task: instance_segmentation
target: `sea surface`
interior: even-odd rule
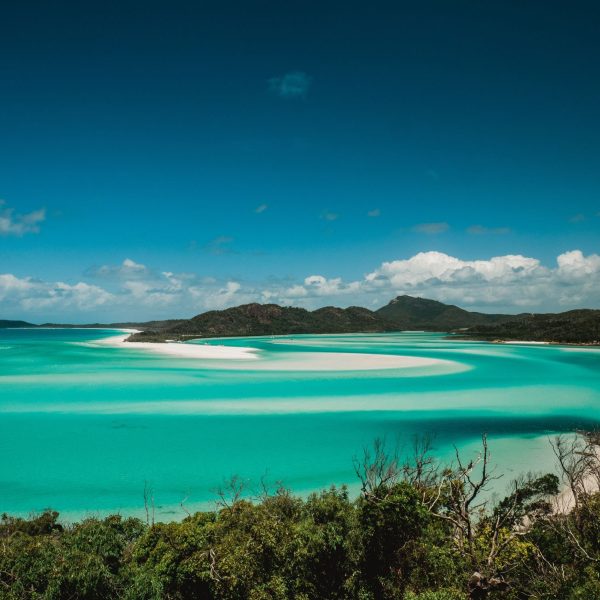
[[[500,495],[512,478],[525,471],[544,472],[555,470],[549,439],[557,433],[600,426],[600,349],[561,346],[507,345],[447,339],[442,334],[420,333],[266,337],[211,340],[210,344],[252,347],[258,349],[258,361],[178,358],[129,347],[110,347],[99,342],[119,331],[82,329],[0,330],[0,512],[25,515],[51,506],[68,519],[118,512],[127,515],[144,515],[144,488],[154,500],[156,520],[182,519],[186,511],[214,506],[217,489],[236,474],[250,495],[262,487],[282,484],[301,494],[333,485],[347,484],[354,493],[359,488],[352,461],[377,437],[385,438],[388,447],[407,453],[416,436],[431,436],[436,455],[443,461],[451,461],[455,445],[464,456],[475,456],[482,433],[487,433],[497,474],[504,474],[495,491]],[[312,370],[321,352],[385,354],[440,359],[440,364],[399,369],[365,370]]]

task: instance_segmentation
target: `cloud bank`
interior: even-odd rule
[[[3,311],[2,318],[27,318],[31,320],[114,321],[190,316],[211,309],[219,309],[249,302],[271,302],[313,308],[330,304],[342,306],[357,304],[375,308],[384,304],[397,295],[404,294],[431,298],[472,309],[493,312],[537,312],[566,310],[579,307],[598,308],[600,293],[600,256],[596,254],[586,256],[578,249],[558,255],[554,266],[544,266],[538,259],[519,255],[507,255],[478,260],[465,260],[435,251],[421,252],[411,257],[384,262],[361,277],[350,281],[313,273],[293,283],[221,280],[192,273],[156,271],[127,257],[120,265],[105,265],[87,270],[86,280],[75,283],[41,281],[30,277],[21,278],[9,273],[0,274],[0,301]]]

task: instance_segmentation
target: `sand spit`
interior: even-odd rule
[[[112,336],[95,341],[93,345],[99,345],[124,348],[136,350],[145,350],[161,354],[184,358],[211,359],[220,359],[227,360],[231,359],[254,360],[258,359],[258,350],[247,347],[238,347],[220,346],[205,344],[189,344],[177,342],[154,343],[148,342],[127,342],[126,339],[136,330],[126,331],[125,335]]]
[[[258,349],[250,347],[242,347],[196,343],[168,342],[163,343],[141,342],[126,342],[130,331],[123,335],[113,336],[92,342],[95,345],[99,345],[146,351],[183,358],[220,360],[227,361],[234,359],[232,363],[221,362],[218,367],[235,369],[244,368],[263,371],[349,371],[438,367],[443,367],[448,371],[461,370],[459,362],[422,357],[379,354],[331,352],[293,352],[282,354],[273,359],[264,359]],[[240,365],[239,360],[248,361],[247,365]]]

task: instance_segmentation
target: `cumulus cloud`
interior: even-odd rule
[[[433,235],[445,232],[449,229],[448,223],[444,222],[432,222],[428,223],[423,223],[413,226],[412,231],[418,233],[422,233],[430,235]]]
[[[300,71],[292,71],[280,76],[271,78],[268,82],[269,86],[269,91],[282,98],[288,99],[305,98],[312,84],[312,78],[304,72]]]
[[[362,278],[346,282],[339,278],[329,278],[319,275],[312,275],[299,284],[269,290],[268,298],[273,301],[313,307],[329,303],[375,306],[383,304],[393,297],[403,294],[431,298],[476,310],[506,312],[539,311],[555,311],[584,306],[596,307],[600,296],[600,257],[596,255],[584,256],[578,249],[559,255],[555,267],[545,267],[538,259],[519,255],[507,255],[478,260],[465,260],[436,251],[422,252],[408,258],[385,262]]]
[[[20,278],[12,274],[0,274],[0,300],[6,310],[10,310],[14,315],[19,310],[27,314],[51,313],[53,309],[57,308],[62,312],[72,310],[84,312],[93,310],[112,301],[114,295],[100,287],[83,282],[72,284],[61,282],[45,282],[28,277]]]
[[[373,287],[391,289],[397,294],[409,294],[429,297],[470,307],[495,306],[507,311],[512,308],[556,310],[583,305],[596,306],[600,295],[600,257],[596,255],[585,256],[577,249],[557,256],[557,266],[553,268],[544,267],[538,259],[517,255],[506,255],[484,260],[465,261],[439,252],[428,252],[420,253],[408,259],[385,262],[377,269],[366,276],[365,280]]]
[[[72,321],[93,320],[131,320],[190,316],[211,309],[219,309],[250,302],[269,302],[313,308],[330,304],[345,306],[356,304],[376,308],[400,294],[431,298],[472,309],[493,312],[537,312],[565,310],[580,307],[597,307],[600,296],[600,255],[585,255],[579,250],[572,250],[558,255],[554,265],[546,266],[538,259],[517,254],[474,260],[466,260],[436,251],[421,252],[413,256],[384,262],[365,275],[350,280],[314,273],[300,280],[287,279],[253,282],[205,277],[196,274],[154,270],[129,258],[114,266],[107,265],[95,271],[105,274],[101,286],[84,281],[74,283],[42,281],[9,273],[0,274],[0,300],[4,315],[31,319],[36,315],[48,321],[52,315],[61,315],[60,319]]]
[[[148,268],[144,265],[136,262],[129,258],[125,258],[121,264],[115,266],[113,265],[104,265],[97,267],[92,267],[86,271],[86,275],[93,277],[102,277],[107,278],[116,277],[124,279],[127,278],[137,278],[146,277],[149,272]]]
[[[40,230],[40,224],[45,220],[46,216],[45,208],[40,209],[24,214],[16,214],[13,208],[5,207],[5,201],[0,200],[0,236],[13,236],[20,237],[28,233],[38,233]]]

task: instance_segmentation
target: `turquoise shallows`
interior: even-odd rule
[[[222,481],[235,473],[247,482],[249,493],[258,489],[262,478],[274,485],[279,481],[300,493],[344,482],[356,489],[352,460],[375,438],[383,435],[391,446],[409,447],[415,434],[433,434],[437,456],[449,461],[455,444],[467,454],[475,451],[481,432],[488,432],[494,462],[506,476],[496,484],[501,493],[511,477],[525,471],[548,471],[554,467],[547,439],[556,432],[600,425],[600,349],[556,346],[501,345],[445,339],[441,334],[420,333],[307,336],[213,340],[207,343],[253,347],[258,349],[259,361],[205,360],[171,357],[132,347],[114,347],[97,344],[98,340],[120,333],[113,330],[22,330],[0,330],[0,512],[25,514],[51,506],[69,519],[88,514],[142,514],[144,485],[153,490],[157,519],[183,518],[182,499],[189,510],[211,504]],[[296,370],[300,360],[316,361],[320,352],[391,354],[440,359],[446,362],[430,366],[400,369],[327,371]],[[272,370],[253,368],[258,363]]]

